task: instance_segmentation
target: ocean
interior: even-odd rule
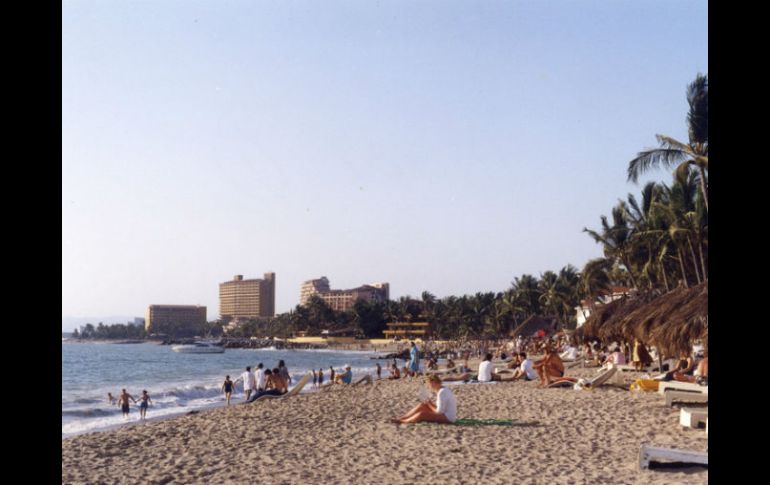
[[[370,359],[379,354],[371,351],[241,349],[228,349],[222,354],[186,354],[173,352],[170,346],[151,344],[74,343],[62,341],[62,438],[88,432],[110,429],[126,423],[119,408],[108,403],[107,392],[117,398],[123,388],[136,399],[146,388],[153,404],[148,408],[147,419],[183,414],[193,410],[224,406],[225,402],[221,387],[227,374],[234,380],[250,365],[253,370],[261,361],[267,369],[277,367],[279,360],[284,360],[292,378],[292,385],[312,369],[324,368],[324,382],[328,382],[330,364],[338,373],[347,363],[352,367],[354,380],[366,373],[374,375],[377,361],[385,368],[386,362]],[[139,421],[139,409],[132,404],[128,422]],[[242,387],[239,383],[231,401],[237,403],[243,400]],[[313,392],[312,381],[301,392]]]

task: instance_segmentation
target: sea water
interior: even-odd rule
[[[62,437],[112,428],[126,423],[119,406],[108,404],[107,393],[110,392],[116,400],[124,387],[137,401],[143,390],[147,390],[152,403],[147,412],[147,419],[183,414],[192,411],[225,405],[225,399],[221,390],[226,374],[234,381],[251,365],[253,372],[259,362],[269,369],[277,367],[279,360],[284,360],[292,378],[291,388],[306,372],[324,368],[324,384],[330,381],[329,365],[333,366],[336,372],[341,372],[346,364],[351,365],[354,380],[366,374],[375,374],[375,365],[378,361],[370,358],[380,354],[370,351],[240,349],[229,349],[219,354],[187,354],[174,352],[170,346],[147,343],[142,344],[76,343],[62,342]],[[242,384],[238,383],[230,404],[243,401]],[[128,422],[139,421],[139,409],[132,401]],[[312,379],[301,392],[312,392]]]

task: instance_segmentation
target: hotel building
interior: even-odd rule
[[[312,295],[316,295],[323,299],[334,311],[345,311],[353,307],[356,300],[361,299],[368,301],[385,301],[389,299],[389,283],[374,283],[347,290],[332,290],[326,277],[307,281],[302,284],[300,295],[300,305],[307,305]]]
[[[144,322],[146,333],[174,333],[181,328],[199,328],[206,323],[207,308],[205,306],[189,305],[150,305],[146,311]]]
[[[233,280],[219,284],[220,306],[220,319],[227,322],[237,320],[264,317],[273,317],[275,313],[275,273],[269,272],[264,274],[264,279],[252,279],[244,280],[242,275],[235,275]]]

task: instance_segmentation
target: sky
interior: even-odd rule
[[[686,142],[686,88],[698,73],[708,74],[707,1],[328,1],[62,1],[62,330],[74,329],[73,317],[143,316],[148,304],[207,305],[209,321],[219,316],[218,284],[241,274],[248,279],[276,272],[276,312],[285,312],[298,304],[301,282],[326,275],[333,288],[350,288],[373,282],[390,282],[391,299],[429,291],[439,297],[506,290],[517,276],[582,265],[603,251],[582,229],[597,228],[618,200],[642,189],[625,177],[628,163],[640,150],[655,146],[657,132]],[[671,181],[670,173],[658,169],[640,180]]]

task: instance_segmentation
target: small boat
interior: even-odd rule
[[[176,345],[172,346],[172,350],[179,353],[225,353],[225,348],[219,345],[213,343],[201,342],[195,342],[197,343],[190,344]]]

